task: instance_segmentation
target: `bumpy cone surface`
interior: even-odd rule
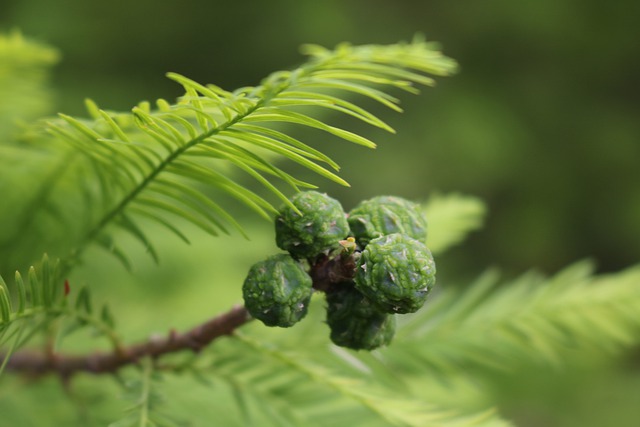
[[[429,292],[435,283],[436,266],[431,254],[424,244],[405,235],[397,233],[371,240],[361,255],[356,272],[355,280],[357,289],[367,297],[382,310],[389,313],[412,313],[421,308],[425,301]]]
[[[312,292],[312,279],[300,264],[287,254],[277,254],[253,265],[250,269],[243,285],[243,295],[246,308],[253,317],[258,319],[268,326],[289,327],[301,320],[307,313],[309,302]]]
[[[427,234],[427,222],[418,204],[399,197],[389,196],[378,196],[360,203],[348,214],[348,222],[351,230],[358,244],[363,248],[372,240],[381,236],[396,233],[401,233],[425,243]]]
[[[378,308],[373,305],[370,300],[363,295],[351,283],[343,285],[342,289],[327,293],[327,322],[331,330],[330,338],[336,345],[357,350],[371,350],[389,344],[394,336],[396,323],[395,316],[380,312]]]
[[[276,237],[276,243],[278,247],[289,252],[293,256],[297,258],[312,258],[327,250],[337,248],[340,240],[344,239],[349,233],[349,228],[343,208],[338,201],[324,194],[313,191],[299,192],[290,200],[300,213],[295,212],[291,207],[285,205],[281,210],[275,221]]]

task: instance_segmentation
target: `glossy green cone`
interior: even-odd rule
[[[255,264],[251,267],[243,285],[243,296],[246,308],[253,317],[260,320],[267,326],[289,327],[301,320],[307,313],[309,302],[312,292],[312,280],[303,267],[288,254],[278,254]]]
[[[361,255],[356,272],[355,280],[357,289],[365,295],[383,311],[389,313],[412,313],[421,308],[425,301],[429,292],[435,283],[436,266],[431,253],[423,243],[408,236],[396,233],[380,237],[371,241]]]
[[[331,329],[330,338],[335,345],[356,350],[372,350],[389,344],[395,333],[395,316],[381,312],[372,302],[350,284],[346,284],[342,289],[327,294],[327,323]]]
[[[362,202],[349,212],[348,221],[351,231],[358,244],[363,248],[372,240],[379,237],[395,233],[401,233],[425,243],[427,235],[427,222],[418,204],[402,198],[393,196],[379,196]]]
[[[299,213],[289,206],[285,205],[280,211],[275,221],[276,241],[278,247],[289,252],[293,256],[297,258],[312,258],[328,250],[334,249],[339,246],[339,241],[347,237],[349,233],[349,229],[344,210],[339,202],[325,194],[313,191],[299,192],[291,198],[292,204],[298,209]]]

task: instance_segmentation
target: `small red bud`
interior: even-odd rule
[[[65,298],[70,292],[70,288],[69,281],[67,280],[65,280],[64,285],[64,294]]]

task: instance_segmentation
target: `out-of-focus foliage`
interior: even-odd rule
[[[436,254],[462,241],[470,231],[478,230],[482,227],[485,217],[486,205],[478,198],[456,194],[447,195],[433,194],[423,208],[424,214],[428,219],[429,227],[428,239],[426,243],[431,251]]]
[[[20,32],[14,31],[8,34],[0,33],[0,140],[6,143],[10,135],[15,134],[18,126],[49,112],[51,108],[51,99],[49,88],[46,84],[50,75],[49,68],[59,60],[57,51],[48,46],[25,41]]]
[[[535,267],[550,272],[583,257],[594,257],[603,270],[617,270],[638,261],[640,226],[640,129],[637,76],[640,70],[637,22],[640,3],[629,0],[610,2],[566,0],[458,2],[403,0],[300,2],[285,0],[252,3],[195,1],[188,4],[142,0],[120,7],[108,2],[5,0],[0,3],[0,30],[14,27],[60,48],[65,56],[54,77],[59,110],[74,114],[82,112],[82,100],[89,95],[107,108],[126,109],[145,98],[179,96],[177,88],[161,76],[170,70],[229,88],[255,84],[270,71],[300,61],[294,50],[302,43],[312,42],[331,46],[346,39],[354,43],[394,42],[420,32],[445,44],[447,54],[461,61],[462,72],[424,97],[405,103],[406,114],[389,120],[399,133],[372,153],[349,147],[326,145],[326,153],[341,160],[343,177],[353,185],[349,191],[329,186],[323,187],[348,205],[377,194],[395,194],[423,200],[432,190],[473,194],[488,202],[487,225],[465,244],[437,258],[441,287],[467,287],[467,280],[488,265],[499,265],[510,273]],[[421,376],[413,384],[429,399],[456,397],[456,403],[484,408],[499,401],[502,412],[522,426],[636,427],[640,373],[636,354],[623,363],[583,351],[584,360],[562,367],[524,361],[505,372],[486,371],[471,385],[468,371],[456,371],[438,386],[426,387]],[[106,301],[119,294],[118,314],[126,313],[127,338],[144,337],[151,328],[163,332],[167,326],[187,327],[207,313],[223,310],[239,299],[239,286],[249,265],[273,251],[270,230],[256,226],[248,231],[254,240],[248,245],[234,237],[211,243],[194,239],[192,249],[175,251],[175,238],[159,249],[162,265],[156,268],[143,256],[136,260],[135,279],[93,252],[88,262],[89,277],[77,272],[71,289],[88,281]],[[23,385],[13,408],[24,417],[15,422],[29,423],[30,409],[60,392],[52,380],[34,391],[14,378],[0,388],[0,397]],[[101,382],[99,392],[90,377],[79,384],[75,396],[88,403],[119,391]],[[77,409],[64,396],[46,409],[64,420]],[[195,392],[177,402],[187,413],[210,395]],[[222,424],[237,421],[237,413],[216,412]],[[226,283],[224,292],[217,286],[206,299],[199,292],[203,287]],[[121,406],[106,402],[105,413],[121,410]],[[150,311],[163,312],[163,324]],[[81,425],[87,414],[76,413]],[[229,396],[230,387],[215,396]],[[184,380],[181,388],[188,389],[192,382]]]

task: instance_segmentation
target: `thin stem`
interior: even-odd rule
[[[142,384],[142,394],[140,398],[141,411],[140,412],[139,427],[146,427],[148,423],[149,419],[150,390],[151,384],[151,379],[153,364],[153,360],[146,360],[144,363],[143,379]]]

